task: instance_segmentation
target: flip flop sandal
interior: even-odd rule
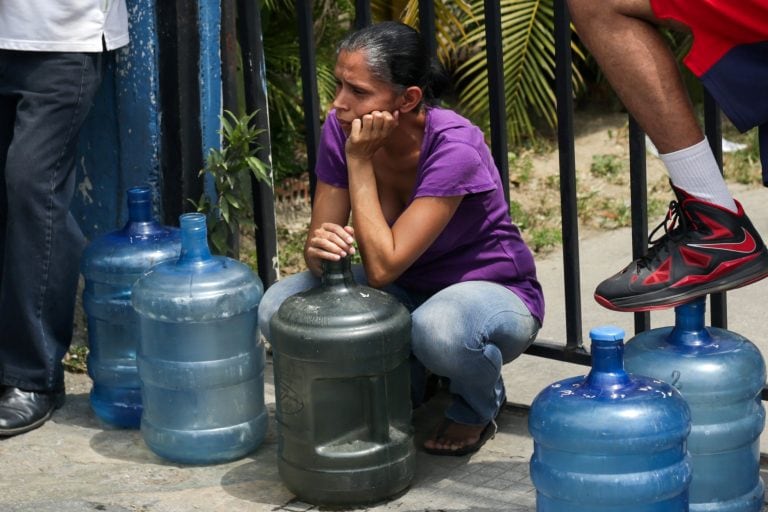
[[[425,452],[433,455],[450,456],[462,456],[477,452],[488,440],[494,438],[498,428],[495,420],[491,420],[483,429],[477,441],[471,444],[465,445],[460,448],[453,450],[449,448],[430,448],[422,446]],[[445,417],[436,431],[433,439],[440,438],[445,432],[451,424],[456,424],[451,420]]]

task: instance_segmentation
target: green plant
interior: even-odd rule
[[[304,143],[306,130],[304,115],[308,107],[303,104],[301,68],[298,31],[296,19],[297,6],[295,0],[264,0],[261,11],[264,43],[266,89],[268,96],[272,165],[275,183],[285,178],[298,176],[307,171],[307,151]],[[351,28],[354,17],[354,5],[348,0],[317,0],[312,3],[315,57],[316,62],[317,94],[320,107],[319,118],[324,119],[335,93],[335,78],[333,74],[336,46],[344,34]]]
[[[598,154],[600,155],[593,155],[590,169],[590,173],[596,177],[613,178],[623,171],[622,159],[615,155]]]
[[[519,202],[512,200],[510,204],[510,215],[514,223],[518,226],[525,241],[533,252],[540,254],[545,254],[559,245],[562,241],[562,237],[557,208],[553,208],[543,203],[529,211],[524,208]]]
[[[517,186],[530,183],[533,173],[533,163],[530,157],[526,154],[522,154],[510,152],[508,153],[509,171],[511,182]]]
[[[264,130],[253,125],[256,112],[238,117],[230,111],[226,111],[220,116],[221,128],[220,132],[223,140],[221,149],[211,148],[207,156],[205,166],[200,172],[200,176],[208,175],[213,178],[216,194],[215,202],[204,192],[197,203],[193,202],[198,212],[206,213],[209,235],[209,240],[215,252],[221,254],[231,254],[233,241],[239,237],[240,226],[253,226],[252,216],[251,177],[267,183],[271,183],[268,165],[256,156],[259,148],[256,142],[257,138]]]
[[[759,150],[758,131],[756,128],[744,134],[733,133],[729,133],[728,136],[734,142],[740,142],[746,144],[747,148],[737,151],[723,154],[723,166],[726,178],[741,184],[752,185],[758,185],[762,183],[762,179]]]
[[[62,362],[65,370],[72,373],[86,373],[87,369],[87,358],[89,350],[86,344],[73,344],[65,355]]]
[[[502,34],[503,74],[505,91],[507,126],[510,140],[514,145],[525,138],[535,136],[534,118],[542,119],[551,127],[556,126],[556,105],[554,89],[555,61],[554,22],[554,0],[500,0]],[[473,16],[468,24],[470,28],[461,42],[463,47],[471,50],[471,56],[458,67],[461,104],[466,114],[485,126],[488,115],[488,74],[485,49],[486,35],[483,23],[485,0],[473,0],[471,4]],[[574,55],[573,80],[575,88],[581,88],[582,80],[578,66],[584,59],[584,53],[574,41],[571,46]]]
[[[538,254],[545,254],[557,247],[562,243],[562,229],[558,226],[554,226],[550,227],[532,228],[527,240],[526,240],[532,251]]]

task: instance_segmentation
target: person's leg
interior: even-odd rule
[[[71,341],[80,256],[84,243],[84,238],[69,210],[75,184],[75,161],[78,133],[90,107],[101,78],[101,54],[82,54],[15,52],[2,53],[4,94],[13,94],[17,99],[13,138],[7,151],[4,168],[5,198],[7,206],[0,221],[3,226],[2,286],[0,292],[0,379],[4,385],[35,393],[63,395],[63,367],[61,361]],[[18,397],[3,396],[0,409],[7,410],[10,403],[18,405]]]
[[[733,200],[710,148],[697,121],[674,57],[657,28],[661,24],[681,28],[681,23],[656,19],[649,0],[567,0],[578,35],[590,50],[619,97],[660,151],[678,198],[677,205],[670,216],[679,217],[681,221],[669,236],[665,236],[649,250],[648,256],[636,261],[598,286],[595,294],[597,301],[612,310],[640,311],[673,306],[704,294],[722,291],[745,285],[768,276],[768,251],[741,208]],[[725,250],[735,246],[739,251]]]
[[[0,289],[2,289],[3,283],[1,276],[2,274],[5,239],[7,211],[7,206],[5,180],[5,164],[9,146],[13,137],[13,127],[15,123],[17,98],[12,93],[2,86],[5,66],[4,60],[0,52]]]
[[[539,324],[519,297],[503,286],[488,282],[472,281],[453,285],[435,294],[413,312],[412,349],[415,356],[428,369],[436,374],[450,379],[450,390],[455,398],[445,414],[449,421],[443,429],[425,443],[427,449],[448,450],[460,450],[477,442],[485,429],[496,417],[506,398],[501,373],[502,365],[518,357],[532,342],[539,329]]]
[[[675,58],[656,26],[666,22],[655,18],[649,0],[612,0],[601,2],[590,0],[569,0],[569,6],[578,35],[590,51],[622,102],[644,130],[662,155],[673,183],[700,198],[735,211],[735,205],[697,120]]]
[[[568,5],[577,34],[593,56],[613,88],[627,109],[644,129],[661,153],[668,153],[692,146],[703,139],[703,133],[696,119],[674,57],[653,21],[660,22],[654,18],[649,0],[568,0]]]
[[[7,207],[4,172],[7,153],[13,136],[13,127],[15,123],[16,98],[2,87],[3,82],[2,77],[5,75],[6,63],[0,54],[0,291],[3,285],[2,275],[5,233],[5,222]],[[0,379],[0,394],[5,390],[5,385]]]

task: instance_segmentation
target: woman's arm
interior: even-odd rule
[[[373,194],[363,192],[350,183],[350,190],[356,190],[352,195],[352,213],[356,236],[363,256],[366,275],[371,286],[378,287],[384,286],[394,281],[420,257],[434,242],[454,215],[461,201],[464,196],[442,197],[423,197],[415,199],[398,218],[394,225],[390,228],[386,222],[378,200],[372,200]]]
[[[422,255],[438,237],[453,216],[464,196],[440,197],[423,197],[415,199],[403,212],[392,227],[388,225],[381,207],[372,161],[373,155],[397,123],[397,118],[386,112],[375,112],[355,121],[346,148],[349,182],[349,196],[355,233],[362,252],[366,274],[370,284],[375,287],[387,285],[396,279]]]
[[[304,249],[304,259],[310,271],[319,276],[322,272],[322,260],[332,260],[337,261],[342,257],[355,252],[354,243],[354,232],[351,226],[346,226],[349,219],[350,211],[350,199],[348,190],[340,188],[318,181],[315,193],[310,224]]]

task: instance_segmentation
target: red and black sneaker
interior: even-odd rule
[[[741,287],[768,276],[768,250],[739,203],[735,212],[696,198],[673,186],[678,201],[672,201],[666,218],[651,234],[647,254],[631,263],[620,272],[600,283],[595,292],[595,300],[607,308],[620,311],[645,311],[676,306],[700,296]],[[657,240],[653,240],[654,235],[662,227],[666,233]]]

